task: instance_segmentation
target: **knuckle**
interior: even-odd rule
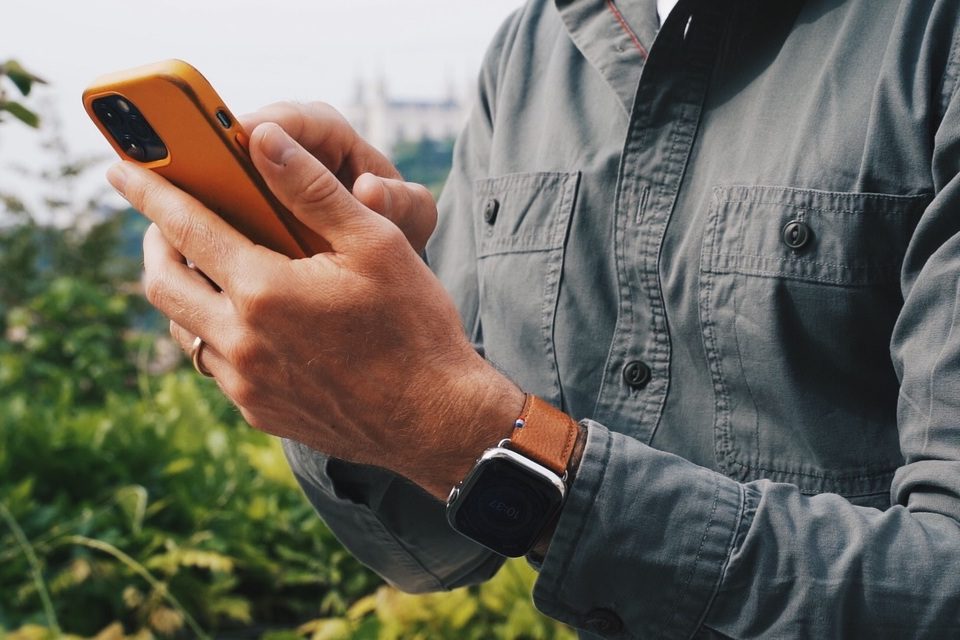
[[[269,104],[263,111],[280,112],[299,113],[302,109],[301,104],[291,100],[282,100]]]
[[[304,105],[304,111],[310,115],[317,118],[324,119],[345,120],[340,112],[329,103],[322,101],[312,101]]]
[[[297,198],[300,204],[308,208],[316,208],[324,205],[330,202],[337,193],[340,187],[339,182],[328,172],[322,171],[307,178],[303,187],[298,191]]]
[[[146,212],[150,212],[160,208],[168,206],[165,201],[165,193],[161,184],[154,180],[136,180],[133,186],[131,195],[131,203],[137,211]]]
[[[156,308],[161,309],[165,307],[170,295],[169,290],[163,277],[159,273],[155,273],[146,272],[143,281],[144,294],[148,302]]]
[[[248,325],[258,326],[265,317],[270,316],[279,305],[279,293],[274,289],[257,280],[250,279],[244,282],[236,291],[233,296],[238,314]]]
[[[213,246],[219,241],[211,232],[208,226],[202,224],[199,218],[190,214],[182,205],[170,205],[167,230],[171,244],[179,248],[186,246],[191,243],[195,243],[201,246]]]
[[[296,137],[303,128],[304,120],[304,106],[300,103],[294,101],[286,100],[273,103],[266,109],[271,115],[270,120],[279,125],[292,136]]]
[[[250,376],[257,370],[262,359],[261,355],[261,351],[256,342],[245,337],[229,343],[223,347],[223,356],[244,379]]]
[[[130,203],[131,207],[137,211],[142,213],[147,210],[148,197],[148,193],[151,189],[155,191],[155,187],[145,184],[142,179],[129,180],[124,188],[123,195],[126,200]]]
[[[256,385],[241,377],[238,377],[230,382],[223,390],[233,402],[246,413],[256,404],[259,393]]]
[[[248,425],[259,431],[267,432],[267,422],[259,416],[259,414],[242,407],[239,407],[241,415]]]
[[[394,225],[381,225],[375,241],[383,250],[394,250],[407,246],[407,239],[402,229]]]
[[[409,243],[403,230],[394,223],[378,224],[376,229],[367,234],[364,243],[370,251],[368,255],[375,258],[375,268],[382,268],[382,260],[392,261],[399,258],[399,254],[406,250]]]
[[[427,203],[432,204],[434,201],[433,194],[425,185],[417,183],[412,183],[411,190],[414,200],[421,204]]]
[[[203,216],[193,208],[200,205],[194,201],[171,193],[161,184],[145,183],[136,188],[140,191],[139,201],[141,205],[138,209],[160,221],[151,225],[157,227],[155,231],[148,230],[144,237],[144,242],[152,241],[152,235],[157,232],[171,245],[179,250],[191,242],[197,243],[201,246],[214,246],[221,243],[221,240],[203,220]],[[161,211],[163,215],[158,218],[152,213]]]

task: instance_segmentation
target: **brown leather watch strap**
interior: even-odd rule
[[[565,473],[579,433],[578,423],[572,418],[543,400],[531,394],[527,394],[523,408],[510,437],[511,447],[561,476]]]

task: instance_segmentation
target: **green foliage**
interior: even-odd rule
[[[536,574],[523,560],[512,560],[490,581],[475,587],[458,589],[450,592],[424,595],[409,595],[387,586],[380,587],[376,592],[355,602],[344,616],[319,619],[300,626],[297,633],[312,640],[344,640],[366,638],[378,640],[429,640],[440,638],[463,640],[575,640],[576,635],[570,628],[542,616],[533,606],[530,596]]]
[[[109,392],[135,386],[135,364],[127,355],[127,339],[125,332],[130,304],[129,296],[104,290],[82,279],[65,276],[52,281],[47,291],[8,312],[6,326],[7,339],[0,347],[0,388],[7,394],[25,393],[37,402],[79,406],[102,402]]]
[[[8,98],[8,95],[3,86],[4,77],[16,88],[21,95],[25,97],[29,95],[34,85],[46,83],[43,79],[27,70],[18,61],[10,59],[0,65],[0,115],[4,112],[8,113],[18,120],[31,127],[37,128],[41,122],[38,115],[19,102]]]
[[[373,589],[378,582],[339,546],[303,499],[285,465],[278,442],[248,428],[213,386],[190,371],[179,370],[149,381],[149,392],[141,397],[109,393],[100,407],[79,408],[71,403],[33,403],[27,393],[5,394],[0,404],[0,492],[2,503],[24,532],[40,562],[61,628],[89,636],[117,620],[130,632],[143,628],[164,636],[181,631],[190,616],[206,629],[300,620],[342,610],[351,601]],[[43,622],[40,594],[30,572],[29,561],[9,528],[0,533],[0,627],[14,628],[28,622]]]
[[[146,305],[133,283],[139,279],[138,261],[118,254],[117,249],[127,214],[116,214],[107,217],[84,232],[74,228],[62,229],[39,225],[26,217],[21,224],[0,230],[0,329],[5,339],[0,344],[0,389],[7,393],[28,392],[35,401],[88,404],[102,402],[108,392],[134,388],[136,371],[134,357],[144,340],[130,331],[131,319],[145,317]]]

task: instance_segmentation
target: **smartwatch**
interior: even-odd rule
[[[579,434],[579,426],[572,418],[533,395],[527,394],[520,416],[516,421],[511,436],[483,453],[467,476],[452,489],[447,501],[446,516],[453,529],[497,553],[509,557],[523,556],[531,550],[546,527],[553,521],[565,499],[568,476],[567,467]]]

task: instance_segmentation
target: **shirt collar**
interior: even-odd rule
[[[654,0],[555,0],[558,11],[573,42],[588,61],[604,78],[618,96],[626,114],[630,112],[642,68],[659,27],[659,20]]]

